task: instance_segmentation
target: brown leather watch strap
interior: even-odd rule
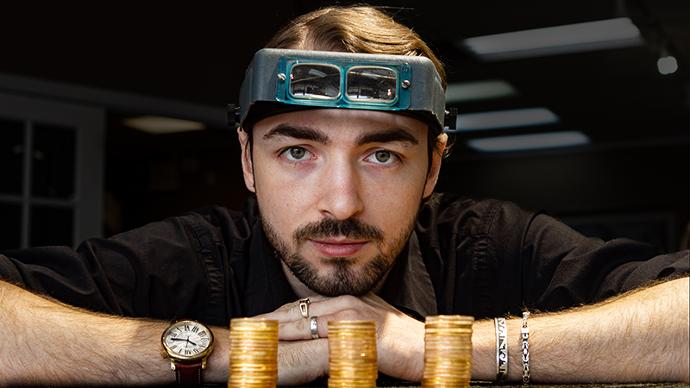
[[[190,386],[197,386],[201,385],[201,380],[202,362],[200,361],[196,363],[183,364],[183,363],[175,363],[176,378],[179,385]]]

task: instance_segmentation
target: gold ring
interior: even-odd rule
[[[303,318],[309,318],[309,306],[310,302],[309,298],[304,298],[299,300],[299,307],[300,313]]]

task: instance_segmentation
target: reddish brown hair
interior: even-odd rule
[[[369,6],[332,6],[307,13],[296,18],[276,33],[266,45],[267,48],[284,48],[323,51],[340,51],[344,52],[420,56],[428,57],[434,64],[441,78],[443,88],[446,89],[446,74],[442,63],[416,32],[394,20],[393,17],[379,9]]]

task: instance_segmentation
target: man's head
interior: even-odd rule
[[[263,114],[255,120],[245,122],[238,132],[242,148],[242,159],[245,182],[249,190],[256,194],[264,231],[293,276],[312,290],[323,295],[363,294],[373,289],[391,267],[410,235],[420,203],[432,193],[436,182],[447,137],[424,116],[388,110],[321,108],[303,110],[292,108]],[[369,7],[324,8],[297,18],[278,33],[269,43],[269,47],[306,50],[425,56],[431,59],[445,88],[443,68],[425,43],[410,29],[397,23],[388,15]]]

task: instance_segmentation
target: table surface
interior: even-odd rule
[[[577,387],[588,388],[688,388],[690,385],[685,383],[609,383],[607,384],[597,383],[595,384],[530,384],[527,388],[573,388]],[[526,387],[516,381],[514,384],[497,385],[493,382],[472,381],[470,386],[480,388],[517,387]],[[377,385],[377,387],[421,387],[420,383],[392,383],[390,384]],[[322,384],[318,383],[314,383],[309,385],[300,385],[300,387],[323,388],[327,388],[327,382]],[[228,384],[203,384],[202,387],[209,388],[225,388]],[[175,383],[168,385],[152,385],[148,387],[171,388],[180,388]],[[40,387],[33,385],[21,385],[17,387]],[[137,386],[137,388],[142,388],[142,386]]]
[[[685,383],[611,383],[607,384],[598,383],[594,384],[529,384],[529,388],[543,388],[547,387],[570,388],[580,387],[585,388],[658,388],[688,388],[690,385]],[[522,387],[522,383],[516,382],[514,384],[496,385],[492,382],[474,381],[470,383],[472,387],[484,388],[503,387],[509,386]],[[378,385],[378,387],[422,387],[417,383],[401,383],[396,385]],[[304,385],[301,387],[311,387],[316,388],[321,387],[326,388],[328,385],[316,384]],[[219,384],[208,384],[203,387],[212,388],[224,387],[227,385]],[[169,385],[165,387],[174,387],[174,385]]]
[[[573,384],[529,384],[528,388],[544,388],[548,387],[571,388],[577,387],[588,388],[653,388],[657,387],[670,388],[689,388],[689,383],[674,383],[595,383],[585,384],[581,383]],[[384,376],[384,379],[379,379],[377,387],[421,387],[421,383],[403,382]],[[523,387],[520,381],[499,385],[495,382],[487,381],[471,381],[471,386],[479,388],[492,388],[513,386],[516,387]],[[304,387],[319,388],[327,388],[327,378],[322,378],[311,384],[303,385]]]

